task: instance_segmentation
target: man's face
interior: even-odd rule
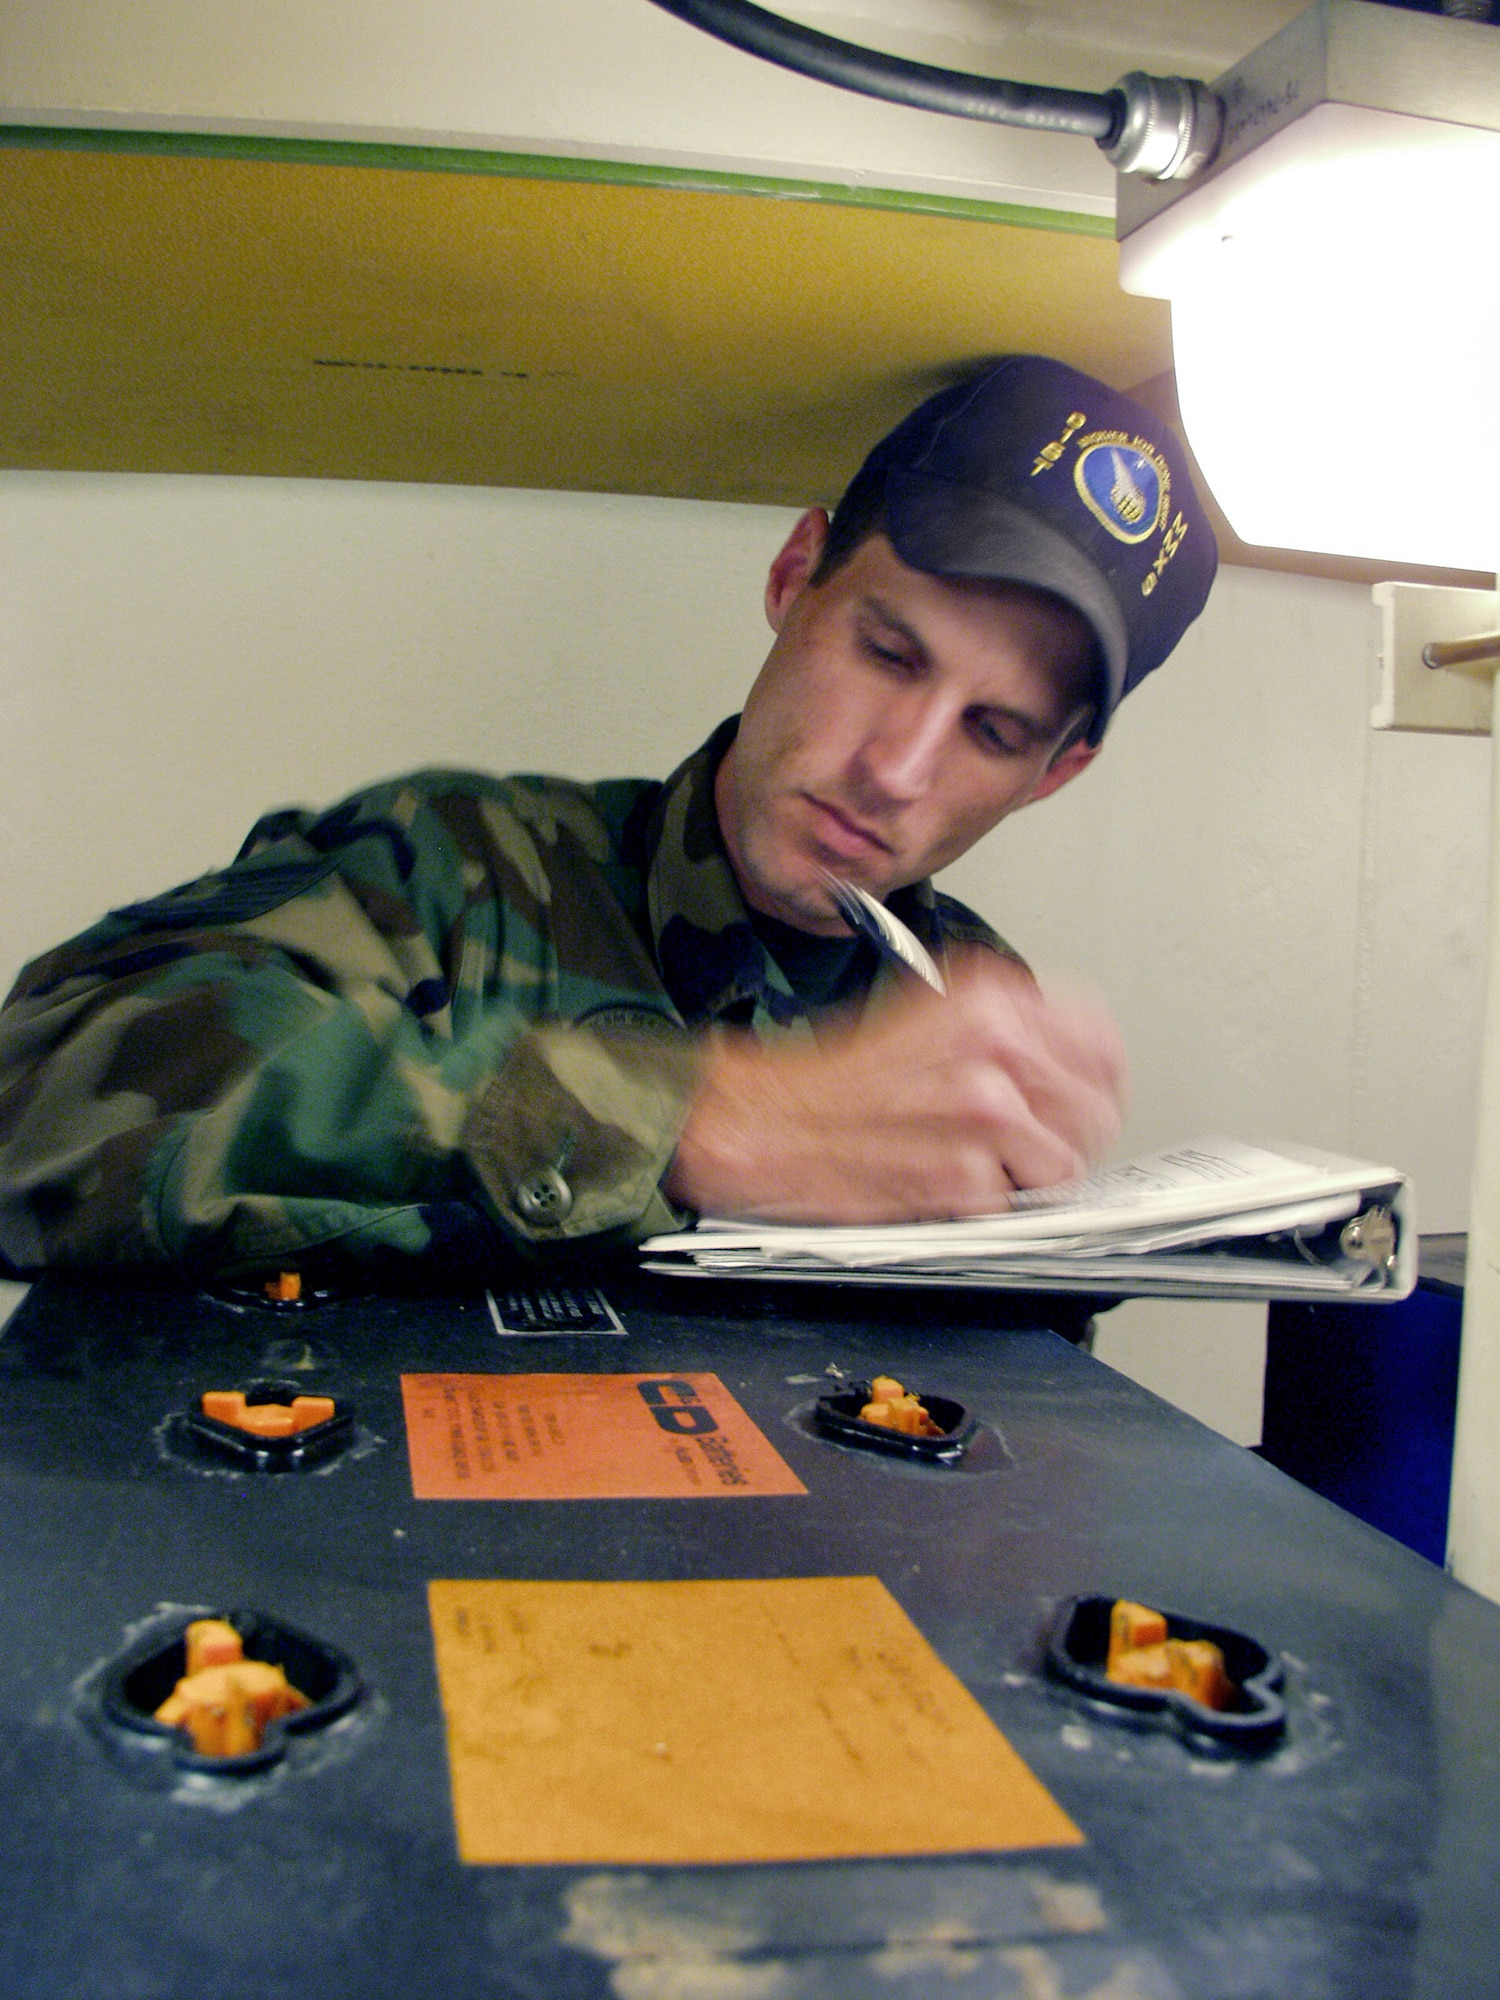
[[[715,791],[720,827],[749,907],[813,933],[843,934],[820,878],[824,870],[849,878],[880,898],[951,863],[1009,812],[1060,787],[1095,754],[1082,742],[1058,749],[1078,716],[1065,695],[1091,645],[1079,615],[1032,593],[928,575],[904,564],[884,534],[868,538],[825,582],[809,583],[826,531],[826,516],[817,510],[804,516],[771,568],[765,604],[776,640],[746,703],[738,733],[719,770]]]

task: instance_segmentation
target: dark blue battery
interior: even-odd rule
[[[1261,1456],[1302,1483],[1439,1565],[1445,1557],[1462,1316],[1464,1239],[1460,1236],[1422,1237],[1419,1282],[1408,1299],[1389,1306],[1359,1303],[1273,1304],[1269,1310]]]

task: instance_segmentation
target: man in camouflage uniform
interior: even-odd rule
[[[1112,1027],[1099,1015],[1048,1001],[991,931],[927,881],[1007,813],[1056,789],[1088,765],[1120,696],[1164,657],[1207,598],[1215,552],[1176,448],[1145,410],[1058,363],[1016,356],[925,404],[874,451],[835,514],[806,513],[771,567],[765,603],[776,641],[744,708],[664,783],[428,772],[369,789],[324,815],[283,811],[260,821],[232,867],[123,910],[26,967],[0,1018],[0,1250],[16,1268],[174,1263],[200,1273],[552,1248],[629,1242],[695,1211],[868,1221],[977,1212],[1077,1171],[1115,1136],[1124,1069]],[[896,911],[948,970],[950,995],[939,1000],[849,935],[828,899],[824,870],[851,877]]]

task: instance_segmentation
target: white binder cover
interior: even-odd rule
[[[1417,1279],[1417,1241],[1409,1182],[1394,1169],[1280,1142],[1273,1148],[1212,1136],[1101,1170],[1082,1182],[1019,1194],[1006,1212],[952,1221],[875,1226],[819,1226],[705,1217],[691,1230],[653,1237],[640,1247],[646,1269],[697,1276],[727,1276],[1249,1299],[1358,1298],[1390,1302],[1408,1296]]]

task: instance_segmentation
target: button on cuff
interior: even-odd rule
[[[492,1074],[472,1092],[459,1146],[498,1225],[523,1243],[552,1246],[577,1239],[655,1233],[640,1225],[648,1210],[657,1231],[666,1226],[655,1218],[664,1205],[656,1188],[675,1147],[697,1079],[700,1048],[684,1028],[667,1022],[651,1033],[635,1034],[543,1023],[522,1031]]]
[[[517,1215],[533,1228],[559,1224],[567,1218],[574,1205],[573,1192],[557,1168],[548,1166],[537,1170],[522,1180],[513,1191],[512,1204]]]

